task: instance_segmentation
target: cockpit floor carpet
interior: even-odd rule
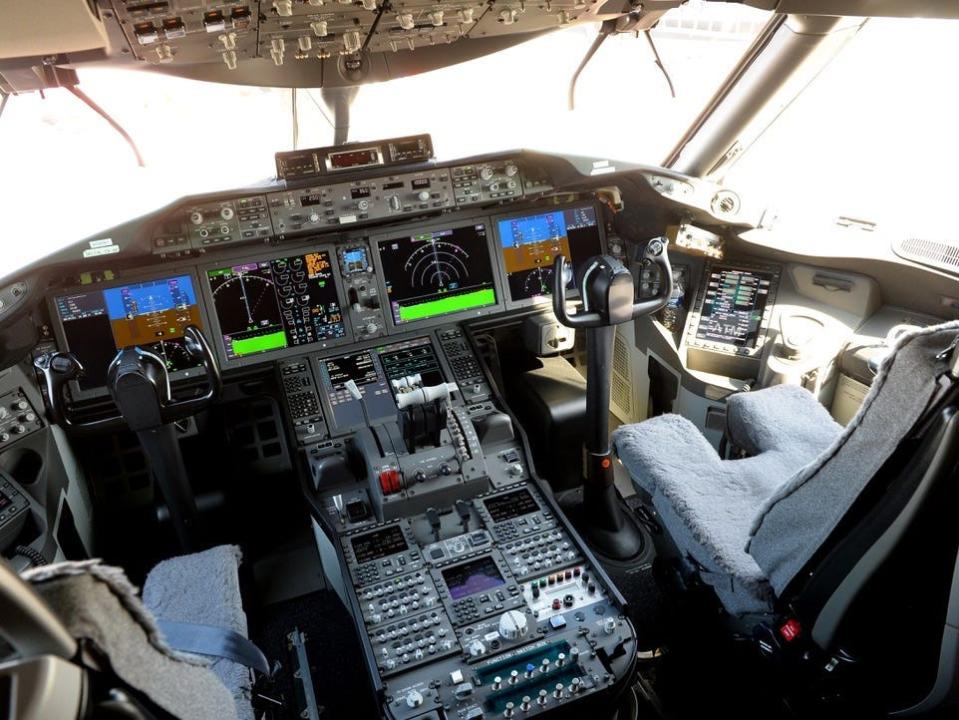
[[[256,703],[257,707],[276,707],[269,720],[299,720],[299,712],[294,701],[294,669],[288,637],[295,628],[306,634],[306,646],[318,704],[324,708],[322,720],[372,720],[378,716],[353,623],[334,592],[323,590],[262,607],[251,620],[251,636],[272,663],[278,660],[281,664],[273,685],[265,694],[282,702],[282,709],[270,703]]]

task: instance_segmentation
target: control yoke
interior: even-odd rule
[[[116,429],[127,425],[136,431],[144,418],[139,415],[148,415],[153,420],[159,418],[161,424],[173,422],[193,415],[215,401],[222,393],[222,380],[219,367],[204,335],[196,326],[191,325],[184,329],[185,348],[190,356],[202,362],[209,386],[202,396],[176,401],[171,397],[167,368],[161,359],[153,353],[135,346],[120,350],[108,368],[108,386],[120,412],[116,415],[95,420],[77,421],[68,410],[63,395],[63,390],[70,382],[84,376],[84,367],[71,352],[48,353],[35,358],[34,365],[44,378],[48,416],[52,423],[73,430]],[[138,388],[149,387],[153,393],[153,401],[145,403],[145,407],[131,407],[146,398],[138,397],[130,404],[130,395],[140,396]]]
[[[184,344],[188,355],[202,363],[206,374],[207,386],[202,395],[181,400],[173,400],[166,364],[156,354],[137,346],[121,348],[107,369],[108,388],[120,414],[105,419],[77,421],[66,408],[63,390],[69,382],[82,376],[84,368],[71,352],[50,353],[37,358],[33,364],[43,374],[50,420],[62,427],[79,430],[112,429],[127,427],[136,433],[168,507],[178,539],[185,550],[192,546],[192,530],[197,512],[194,496],[186,472],[173,423],[191,416],[213,403],[222,393],[222,380],[219,367],[207,341],[198,327],[191,325],[184,328]]]
[[[635,300],[632,274],[621,262],[610,256],[594,256],[588,263],[580,283],[580,294],[583,304],[582,311],[574,315],[569,315],[566,308],[566,286],[570,280],[571,270],[564,255],[557,256],[554,264],[553,283],[553,302],[554,312],[558,320],[567,327],[587,329],[621,324],[642,316],[652,314],[666,305],[672,292],[672,274],[665,243],[659,239],[652,239],[646,246],[641,258],[643,264],[651,263],[657,267],[661,276],[660,288],[654,297]]]
[[[636,526],[625,517],[615,490],[609,438],[609,416],[612,357],[615,326],[655,312],[665,306],[672,293],[672,273],[664,240],[652,239],[637,259],[643,263],[656,265],[660,275],[659,289],[653,297],[636,299],[632,272],[618,260],[609,256],[595,256],[588,261],[581,278],[577,279],[583,308],[571,316],[566,309],[566,288],[571,271],[565,257],[561,255],[555,259],[553,279],[553,309],[558,321],[570,328],[585,328],[587,337],[587,384],[586,437],[587,463],[582,505],[579,509],[583,532],[600,552],[614,559],[629,559],[642,549],[642,536]]]

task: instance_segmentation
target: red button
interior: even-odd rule
[[[790,642],[794,640],[800,635],[802,630],[801,625],[797,619],[788,619],[779,629],[779,631],[785,641]]]

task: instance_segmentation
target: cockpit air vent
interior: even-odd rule
[[[902,258],[939,269],[951,272],[959,272],[959,240],[942,241],[917,238],[893,239],[892,246],[893,251]]]

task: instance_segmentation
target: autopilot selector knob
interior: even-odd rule
[[[485,181],[491,180],[494,176],[494,171],[492,167],[488,166],[483,166],[479,172],[480,178]]]
[[[517,610],[510,610],[505,612],[500,616],[499,627],[498,629],[500,636],[507,640],[514,641],[527,635],[529,631],[529,626],[527,618],[525,614]]]
[[[417,195],[418,200],[421,202],[427,202],[430,198],[430,194],[428,190],[421,190]]]
[[[191,223],[195,226],[202,225],[204,221],[204,217],[201,211],[194,211],[190,213],[189,219]]]

